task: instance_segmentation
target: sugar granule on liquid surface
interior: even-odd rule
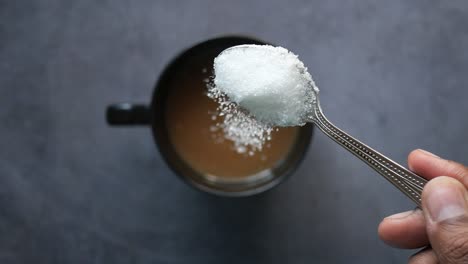
[[[220,124],[227,138],[233,141],[238,152],[242,152],[249,148],[250,155],[256,150],[261,150],[265,141],[269,140],[274,126],[296,126],[305,124],[312,109],[315,96],[318,90],[306,68],[296,55],[283,48],[266,45],[241,45],[224,51],[214,60],[214,78],[210,84],[208,95],[219,103],[219,115],[225,118]]]

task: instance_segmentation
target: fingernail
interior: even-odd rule
[[[432,153],[422,149],[418,149],[419,152],[420,150],[420,152],[432,157],[440,158],[440,157]]]
[[[401,219],[405,218],[414,213],[414,210],[410,211],[408,211],[399,213],[386,217],[386,219],[393,219],[391,220]]]
[[[467,210],[464,191],[454,182],[444,182],[444,184],[441,184],[434,188],[427,196],[427,207],[431,220],[435,222],[441,222],[450,219],[458,217],[465,214]]]

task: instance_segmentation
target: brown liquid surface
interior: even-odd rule
[[[298,128],[282,128],[272,133],[272,139],[265,144],[262,151],[258,151],[252,156],[236,152],[232,141],[224,139],[222,131],[212,131],[218,122],[222,121],[219,116],[216,121],[211,118],[218,104],[206,95],[207,90],[205,81],[210,75],[212,62],[212,58],[193,58],[178,70],[177,77],[170,82],[169,93],[166,108],[166,124],[170,140],[176,151],[193,169],[204,174],[221,177],[237,178],[246,177],[276,166],[286,157],[296,139]]]

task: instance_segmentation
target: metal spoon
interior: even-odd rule
[[[420,207],[421,205],[421,197],[422,191],[427,181],[426,179],[412,172],[401,165],[363,143],[337,127],[330,122],[324,115],[319,102],[318,94],[314,91],[316,94],[316,99],[314,103],[313,112],[310,117],[310,121],[314,123],[318,128],[330,138],[363,161],[381,175],[413,201]]]
[[[340,145],[363,161],[381,175],[413,201],[419,206],[421,206],[421,194],[427,180],[409,170],[368,146],[332,124],[324,115],[319,102],[318,91],[311,89],[315,96],[313,103],[312,111],[309,115],[307,122],[312,122],[324,133],[330,138]],[[228,49],[222,52],[234,49],[248,49],[259,47],[254,45],[239,45]]]

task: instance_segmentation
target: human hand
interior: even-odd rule
[[[411,249],[429,246],[411,257],[408,263],[413,264],[423,263],[427,264],[438,263],[448,264],[457,263],[468,263],[468,168],[461,164],[440,158],[423,150],[415,150],[408,156],[408,163],[411,170],[429,180],[422,193],[422,210],[418,208],[412,211],[405,212],[387,217],[380,223],[378,231],[381,239],[393,247]]]

